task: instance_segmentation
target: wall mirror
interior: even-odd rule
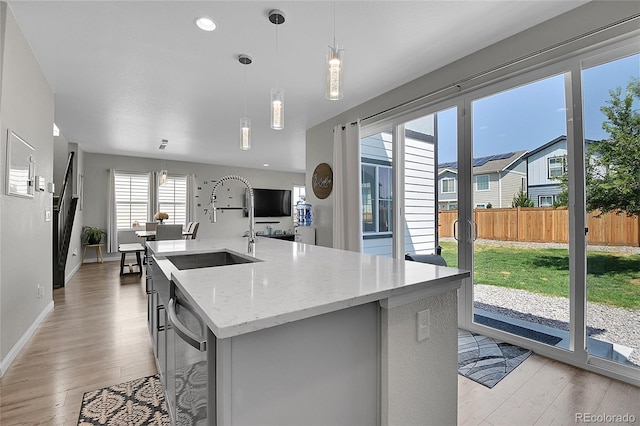
[[[6,179],[7,194],[22,197],[33,198],[34,186],[33,188],[34,178],[34,157],[35,149],[23,139],[11,130],[8,130],[7,149],[7,175]]]

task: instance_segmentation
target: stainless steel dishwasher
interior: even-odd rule
[[[215,413],[215,407],[208,406],[208,400],[216,390],[208,388],[208,373],[207,350],[215,354],[215,340],[202,320],[197,314],[192,306],[172,281],[167,313],[170,326],[167,331],[167,394],[169,409],[173,424],[177,426],[196,425],[215,425],[215,414],[208,416],[208,412]],[[210,367],[215,369],[215,363]]]

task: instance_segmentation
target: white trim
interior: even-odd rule
[[[547,158],[547,178],[549,179],[553,179],[559,177],[561,177],[565,172],[566,174],[566,157],[562,156],[553,156]],[[563,161],[561,163],[560,167],[561,171],[560,175],[555,176],[551,176],[551,169],[552,171],[551,163],[553,159],[554,163],[554,165],[557,159],[562,159]],[[554,167],[554,170],[558,168],[559,167]]]
[[[0,363],[0,377],[3,377],[17,356],[24,347],[25,346],[49,313],[53,310],[54,306],[53,300],[51,300],[21,337],[12,348],[4,359]]]
[[[65,277],[65,283],[67,283],[79,269],[81,267],[82,263],[83,262],[79,262]],[[96,260],[97,262],[97,259]]]

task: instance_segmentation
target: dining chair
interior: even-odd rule
[[[161,240],[178,240],[182,239],[182,225],[170,225],[158,225],[156,232],[156,241]]]
[[[187,239],[196,239],[196,237],[199,225],[199,222],[193,222],[190,228],[187,232],[188,232]]]
[[[148,231],[156,231],[158,226],[157,222],[146,222],[145,226],[145,230]]]

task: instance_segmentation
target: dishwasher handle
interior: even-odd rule
[[[171,298],[169,301],[167,310],[169,322],[173,326],[173,330],[186,342],[191,346],[202,352],[206,352],[206,340],[194,333],[181,323],[178,318],[175,309],[175,299]]]

